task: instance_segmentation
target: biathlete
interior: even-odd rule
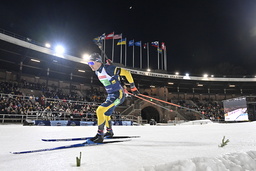
[[[120,81],[120,76],[124,76],[130,84],[130,87],[133,94],[136,95],[140,94],[134,83],[134,81],[131,74],[128,70],[114,66],[114,65],[107,64],[103,64],[102,58],[98,53],[94,53],[89,56],[88,64],[92,70],[93,71],[95,71],[95,73],[100,81],[104,86],[108,95],[107,96],[106,101],[101,104],[96,110],[98,129],[96,136],[86,141],[89,143],[98,143],[103,142],[105,136],[106,137],[113,137],[114,134],[112,128],[111,116],[113,112],[116,107],[124,102],[125,98],[125,93]],[[106,132],[104,135],[104,128],[106,124]]]

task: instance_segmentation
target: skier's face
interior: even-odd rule
[[[102,63],[94,61],[90,61],[89,60],[88,65],[91,67],[92,71],[97,71],[100,67],[102,64]]]

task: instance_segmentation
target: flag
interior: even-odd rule
[[[137,42],[135,42],[135,46],[139,46],[140,48],[141,44],[141,41]]]
[[[114,35],[114,32],[111,33],[107,35],[106,35],[105,39],[113,39]]]
[[[165,44],[166,43],[162,42],[161,47],[162,50],[165,50]]]
[[[95,42],[95,43],[100,41],[100,37],[97,37],[92,40]]]
[[[134,46],[134,40],[130,40],[128,44],[130,44],[127,46]]]
[[[161,48],[157,48],[158,53],[162,53],[162,49]]]
[[[158,47],[159,43],[158,41],[154,41],[156,42],[151,42],[151,45],[155,47]]]
[[[126,38],[119,40],[117,44],[118,45],[125,45],[126,43]]]
[[[113,39],[121,39],[122,38],[122,34],[117,34],[113,36]]]
[[[101,39],[100,40],[100,36],[95,38],[94,37],[93,41],[101,50],[103,46],[103,43]]]
[[[102,47],[102,39],[99,37],[101,36],[95,38],[94,37],[93,42],[100,47]]]
[[[105,33],[104,33],[98,38],[101,40],[105,39],[106,35],[105,37]]]
[[[147,43],[144,43],[143,48],[146,49],[147,47]]]

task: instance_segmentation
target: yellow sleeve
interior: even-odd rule
[[[120,74],[118,75],[123,76],[125,76],[128,82],[130,83],[134,83],[134,81],[130,72],[131,71],[125,70],[127,69],[120,68]]]

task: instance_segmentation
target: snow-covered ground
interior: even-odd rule
[[[256,171],[256,122],[222,124],[206,122],[202,125],[197,122],[183,124],[174,126],[114,126],[115,135],[139,135],[142,137],[126,142],[96,146],[75,148],[27,154],[10,154],[11,151],[33,150],[43,148],[53,147],[76,143],[78,142],[43,142],[40,138],[62,138],[92,136],[96,133],[97,126],[58,126],[37,126],[7,125],[0,125],[0,167],[1,171],[35,171],[42,170],[46,171],[55,170],[68,171],[72,170],[95,171],[161,171],[165,170],[174,171]],[[76,157],[79,157],[79,152],[82,152],[81,166],[76,168]],[[230,140],[228,144],[222,148],[220,146],[223,136]]]

